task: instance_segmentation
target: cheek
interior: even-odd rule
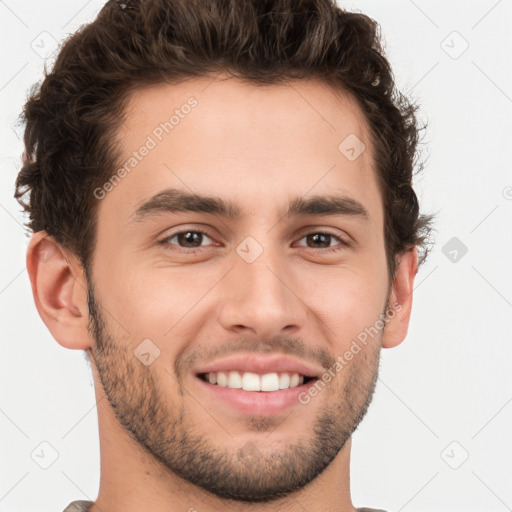
[[[366,329],[376,325],[384,308],[387,295],[387,279],[385,273],[369,273],[368,269],[354,270],[332,268],[327,272],[317,272],[306,280],[302,288],[301,294],[307,306],[320,321],[319,327],[324,328],[326,338],[332,340],[331,344],[337,353],[343,350]]]
[[[119,265],[115,271],[104,275],[102,291],[103,304],[119,324],[131,335],[132,343],[136,345],[147,338],[153,341],[168,356],[170,351],[177,352],[183,347],[179,346],[179,339],[187,340],[194,336],[193,328],[199,329],[201,324],[193,321],[195,308],[218,281],[218,275],[208,272],[193,271],[191,266],[187,269],[157,268],[146,268],[142,266],[137,270],[123,271]]]

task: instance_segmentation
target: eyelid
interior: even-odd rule
[[[322,248],[322,247],[316,249],[313,247],[309,247],[306,245],[298,245],[303,249],[310,249],[322,253],[326,253],[340,251],[343,249],[346,249],[352,246],[351,238],[347,235],[336,233],[336,234],[324,229],[313,229],[300,236],[299,237],[297,242],[299,242],[309,235],[317,234],[321,234],[329,236],[339,241],[337,245]]]
[[[332,236],[338,238],[344,242],[349,245],[355,242],[353,238],[347,232],[340,229],[324,227],[317,225],[309,226],[304,228],[299,231],[299,238],[301,239],[305,236],[312,234],[320,234],[320,233]]]
[[[217,236],[212,229],[211,229],[200,224],[193,226],[189,226],[185,225],[174,228],[167,229],[162,233],[167,233],[159,240],[161,241],[182,233],[187,232],[199,232],[203,233],[207,235],[211,238],[216,238]]]
[[[164,236],[163,238],[159,239],[158,243],[164,245],[171,245],[166,242],[170,239],[177,235],[189,232],[201,233],[209,237],[213,242],[217,242],[215,236],[206,228],[201,227],[197,228],[184,227],[170,233]],[[201,249],[202,245],[201,247],[189,249],[183,248],[176,249],[177,251],[192,252]]]

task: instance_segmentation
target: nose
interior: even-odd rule
[[[220,308],[219,321],[226,330],[240,332],[250,330],[261,339],[269,339],[285,331],[289,334],[298,330],[304,325],[307,309],[302,297],[298,296],[294,290],[295,278],[292,269],[278,256],[266,250],[251,264],[236,255],[234,266],[223,281],[225,292]]]

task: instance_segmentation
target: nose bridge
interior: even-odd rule
[[[286,264],[284,252],[277,242],[269,234],[259,237],[263,244],[252,237],[247,237],[237,247],[234,256],[234,265],[229,275],[228,290],[222,303],[220,319],[225,328],[229,329],[245,327],[250,328],[262,336],[274,336],[286,327],[302,325],[305,316],[303,303],[293,292],[293,277],[290,268]]]

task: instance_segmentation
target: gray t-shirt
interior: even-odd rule
[[[90,501],[86,501],[80,500],[82,501],[74,501],[67,506],[63,512],[87,512],[90,506],[94,502]],[[356,512],[387,512],[381,509],[363,508],[358,508]]]

